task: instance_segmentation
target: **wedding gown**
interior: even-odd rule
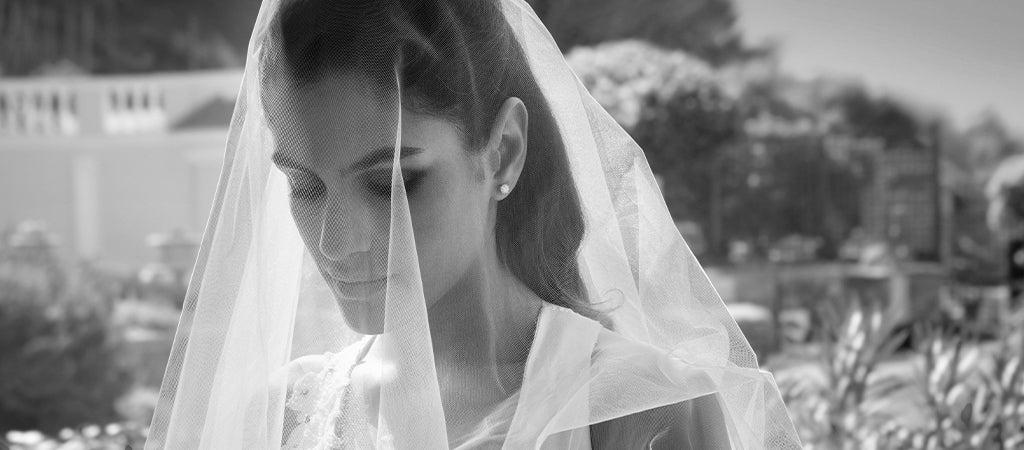
[[[675,364],[669,356],[655,348],[626,340],[595,322],[568,309],[547,304],[541,310],[521,389],[515,392],[480,421],[475,433],[453,448],[458,449],[487,448],[538,448],[544,450],[591,450],[590,426],[557,432],[542,442],[536,442],[528,437],[545,435],[543,428],[557,422],[556,416],[588,416],[589,377],[582,374],[604,371],[619,373],[627,367],[633,376],[647,378],[648,382],[670,385],[675,382],[670,374],[656,371]],[[365,397],[353,392],[349,377],[352,367],[361,361],[373,339],[368,338],[338,353],[329,352],[294,363],[286,368],[288,383],[286,442],[281,448],[287,450],[301,450],[323,448],[370,448],[376,432],[371,428],[361,437],[335,435],[333,421],[358,415],[342,412]],[[721,442],[714,443],[715,436],[693,435],[685,448],[700,449],[723,448]],[[632,438],[632,443],[643,442],[646,449],[663,430],[655,428]],[[647,368],[648,373],[636,373],[635,367]],[[698,420],[690,420],[692,426],[701,426]],[[623,394],[627,394],[630,386],[624,385]]]
[[[601,325],[564,308],[546,304],[541,310],[521,389],[513,393],[485,417],[481,418],[475,433],[453,448],[458,449],[485,448],[532,448],[529,442],[506,442],[506,436],[540,436],[539,428],[551,422],[553,414],[580,414],[561,409],[572,406],[571,398],[580,392],[567,389],[567,381],[572,379],[573,373],[551,373],[550,368],[576,368],[592,366],[591,357],[602,353],[597,348],[602,342],[599,337]],[[342,412],[345,408],[356,408],[365,396],[354,393],[349,381],[352,367],[358,363],[373,340],[368,338],[338,353],[328,352],[293,364],[287,368],[289,384],[286,414],[292,418],[286,426],[286,443],[280,448],[288,450],[302,450],[320,448],[370,448],[376,435],[371,425],[361,437],[335,435],[333,421],[356,415]],[[590,450],[589,426],[560,433],[548,439],[540,449]],[[552,360],[564,362],[555,367],[546,363]],[[531,407],[543,403],[543,412]],[[333,405],[329,409],[318,405]],[[574,386],[579,390],[586,386]]]

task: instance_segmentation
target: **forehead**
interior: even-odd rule
[[[323,170],[350,173],[369,167],[364,164],[369,159],[376,161],[382,149],[402,148],[402,160],[406,162],[406,156],[415,156],[407,161],[415,165],[429,165],[442,160],[453,162],[455,166],[478,169],[463,131],[454,120],[426,112],[415,112],[403,107],[397,88],[391,94],[363,78],[341,78],[328,78],[287,95],[280,95],[277,105],[281,112],[272,122],[275,142],[275,160],[286,159],[313,171]],[[407,155],[406,148],[414,148],[418,150]]]
[[[276,143],[275,152],[282,153],[292,159],[318,164],[325,163],[345,163],[353,161],[363,155],[381,147],[394,147],[400,129],[399,121],[410,121],[411,117],[402,117],[400,97],[397,88],[390,90],[373,83],[365,77],[353,75],[331,74],[307,85],[279,90],[269,98],[271,102],[270,110]],[[279,112],[275,114],[273,108],[278,108]]]

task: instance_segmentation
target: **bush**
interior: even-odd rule
[[[842,449],[985,449],[1024,448],[1024,367],[1021,350],[1021,330],[1009,328],[998,330],[1001,340],[996,344],[979,342],[964,334],[962,327],[932,324],[915,329],[917,347],[904,354],[893,353],[902,337],[892,334],[892,326],[878,310],[867,310],[855,306],[838,320],[830,322],[821,345],[821,369],[825,374],[823,383],[806,382],[810,378],[803,372],[791,382],[779,382],[784,397],[807,448]],[[908,377],[876,370],[882,360],[911,362],[916,370]],[[909,401],[913,417],[899,416],[879,407]],[[907,392],[917,392],[917,399],[906,396]]]
[[[110,422],[118,419],[113,402],[129,387],[127,372],[118,364],[116,356],[120,350],[119,340],[109,321],[113,304],[104,291],[104,283],[94,274],[80,268],[69,268],[51,260],[27,260],[0,253],[0,431],[33,429],[51,433],[66,427],[76,427],[83,423]]]
[[[129,423],[112,423],[101,427],[95,424],[91,424],[78,428],[65,428],[60,431],[57,436],[48,436],[36,431],[14,431],[6,433],[6,436],[0,436],[0,448],[9,448],[13,450],[126,450],[143,448],[148,431],[139,424]]]

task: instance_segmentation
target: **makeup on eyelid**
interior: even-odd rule
[[[317,176],[297,171],[302,175],[290,174],[288,178],[292,196],[301,199],[311,199],[323,193],[324,183]],[[382,197],[391,196],[391,171],[379,171],[378,173],[360,175],[361,184],[365,190],[376,196]],[[404,181],[406,193],[411,194],[415,192],[425,176],[425,171],[409,171],[403,173],[402,177]],[[305,179],[302,181],[295,181],[298,179]]]

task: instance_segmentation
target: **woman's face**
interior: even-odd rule
[[[480,158],[468,149],[459,130],[447,119],[401,110],[400,165],[405,187],[418,261],[413,260],[409,251],[398,253],[403,246],[411,242],[400,204],[392,205],[392,166],[399,121],[397,106],[376,99],[369,82],[352,76],[328,77],[289,96],[290,107],[275,132],[277,147],[272,159],[289,179],[292,214],[308,250],[335,295],[350,326],[363,333],[381,332],[385,291],[389,278],[389,244],[397,251],[391,262],[391,283],[397,274],[408,274],[417,262],[428,308],[456,284],[482,252],[487,238],[494,235],[488,212],[491,200]]]

